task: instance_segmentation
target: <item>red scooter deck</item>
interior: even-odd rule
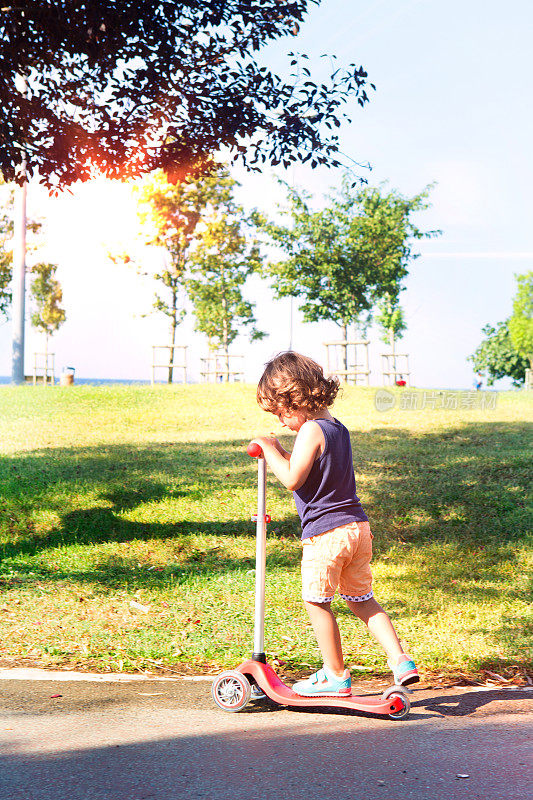
[[[237,667],[238,671],[253,678],[265,694],[271,699],[281,705],[290,706],[339,707],[383,715],[399,712],[403,707],[403,703],[400,697],[393,696],[387,699],[352,695],[344,697],[340,696],[324,696],[308,697],[299,695],[283,683],[279,677],[270,665],[249,659]]]

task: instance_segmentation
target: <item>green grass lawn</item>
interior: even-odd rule
[[[232,386],[0,388],[0,663],[119,671],[170,669],[198,672],[233,666],[252,651],[255,528],[250,520],[256,501],[256,462],[245,455],[245,445],[254,434],[281,430],[277,420],[256,408],[254,386]],[[395,410],[379,413],[374,406],[375,389],[346,387],[333,410],[351,430],[358,490],[374,531],[374,590],[427,677],[484,677],[486,669],[519,682],[531,668],[531,509],[527,506],[533,398],[524,392],[501,393],[494,409],[402,410],[398,401]],[[300,597],[299,526],[290,494],[270,476],[266,506],[272,515],[267,548],[266,648],[269,656],[292,675],[321,663]],[[335,600],[348,663],[356,676],[388,674],[385,657],[361,624]]]

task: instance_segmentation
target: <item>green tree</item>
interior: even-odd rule
[[[187,281],[187,287],[196,318],[196,329],[207,336],[211,350],[221,349],[225,357],[228,381],[230,368],[229,349],[242,327],[246,327],[252,341],[262,339],[266,335],[255,327],[254,304],[243,298],[243,288],[248,277],[259,269],[259,251],[255,242],[249,242],[246,231],[249,222],[242,208],[235,203],[232,195],[236,180],[226,183],[212,200],[210,206],[211,214],[205,221],[198,235],[196,246],[189,260],[191,274]]]
[[[173,184],[168,181],[163,171],[158,170],[144,180],[137,191],[139,203],[139,215],[142,225],[144,243],[161,248],[164,254],[162,269],[150,272],[137,268],[140,273],[148,275],[165,287],[163,293],[156,292],[153,304],[154,310],[168,316],[170,324],[170,353],[167,383],[172,383],[173,379],[176,336],[177,329],[185,313],[180,295],[184,290],[183,281],[187,263],[187,255],[193,240],[195,230],[206,204],[198,184],[187,179]]]
[[[329,320],[340,326],[345,340],[351,323],[361,325],[365,314],[368,322],[377,301],[388,303],[392,313],[396,310],[402,281],[407,274],[409,263],[419,256],[413,252],[413,240],[436,236],[440,231],[423,231],[413,222],[413,215],[428,208],[429,186],[416,196],[408,198],[395,191],[386,191],[385,187],[367,187],[355,189],[345,175],[340,189],[329,197],[326,207],[318,211],[311,210],[307,193],[298,191],[286,185],[290,208],[282,213],[291,220],[291,225],[282,225],[268,220],[257,211],[254,216],[255,222],[267,235],[270,242],[285,251],[286,259],[269,262],[266,271],[271,278],[276,296],[292,296],[300,299],[300,307],[306,322]]]
[[[394,305],[390,297],[387,296],[378,302],[379,314],[376,319],[380,326],[382,331],[381,340],[390,345],[393,355],[395,352],[395,346],[396,340],[402,338],[403,334],[407,327],[405,322],[403,310],[397,299]]]
[[[516,352],[523,358],[529,361],[530,368],[533,369],[533,270],[525,274],[515,276],[518,283],[518,289],[513,302],[513,313],[508,324],[511,341]]]
[[[493,385],[496,380],[506,377],[512,378],[513,385],[518,387],[524,382],[525,370],[528,366],[528,359],[518,354],[514,347],[509,330],[509,325],[508,321],[498,323],[496,327],[487,324],[482,330],[486,337],[477,348],[473,354],[466,359],[472,362],[475,371],[487,375],[487,385]]]
[[[170,324],[170,346],[175,345],[177,329],[185,313],[184,303],[187,291],[187,275],[191,265],[190,259],[199,241],[199,230],[213,208],[219,206],[225,199],[229,199],[234,182],[226,168],[219,165],[216,171],[195,180],[187,179],[174,184],[168,181],[162,170],[157,171],[143,180],[138,189],[139,213],[142,226],[142,241],[146,244],[161,248],[165,259],[163,266],[160,270],[148,272],[138,264],[138,271],[153,278],[165,287],[163,293],[157,292],[153,304],[154,310],[168,316]],[[168,383],[173,381],[174,350],[171,349]],[[135,260],[128,256],[120,256],[123,261]]]
[[[59,328],[64,322],[66,318],[65,310],[60,305],[63,298],[61,285],[55,277],[56,273],[56,265],[48,263],[37,263],[30,269],[33,276],[30,292],[36,307],[31,316],[32,325],[45,335],[46,347],[46,358],[48,355],[49,339]]]

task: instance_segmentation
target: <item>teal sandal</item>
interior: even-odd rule
[[[342,677],[338,678],[326,667],[324,667],[305,680],[295,683],[292,688],[294,692],[300,695],[308,697],[319,696],[347,696],[351,695],[351,677],[349,672],[346,668]]]
[[[393,672],[395,685],[406,686],[419,681],[420,679],[415,663],[410,657],[406,657],[404,660],[394,666],[389,661],[389,665]]]

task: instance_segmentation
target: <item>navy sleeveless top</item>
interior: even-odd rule
[[[325,446],[322,455],[316,459],[304,484],[293,494],[302,525],[302,540],[323,533],[339,526],[357,521],[369,521],[357,496],[349,433],[346,427],[336,419],[315,419],[324,434]]]

